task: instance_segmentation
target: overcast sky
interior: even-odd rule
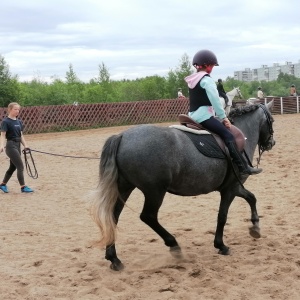
[[[229,76],[233,77],[233,71],[249,68],[257,68],[264,64],[271,66],[275,63],[284,64],[287,60],[296,63],[300,61],[300,9],[298,0],[173,0],[38,0],[11,0],[0,3],[0,53],[9,65],[11,73],[19,76],[20,81],[29,80],[37,77],[48,82],[53,76],[64,80],[71,63],[78,78],[86,82],[98,76],[99,65],[103,62],[108,69],[112,80],[140,78],[153,75],[166,76],[169,70],[177,67],[185,52],[191,60],[198,50],[207,49],[214,51],[218,58],[220,66],[214,68],[212,75],[215,79]]]

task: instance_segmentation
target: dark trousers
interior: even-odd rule
[[[219,96],[224,98],[225,103],[228,104],[229,99],[228,98],[226,94],[227,93],[221,92],[219,92]]]
[[[207,130],[218,135],[222,138],[226,145],[230,142],[234,142],[235,140],[233,134],[217,119],[213,117],[211,117],[211,118],[200,123],[207,129]]]
[[[17,171],[17,178],[21,186],[25,185],[24,176],[24,168],[23,163],[21,157],[21,153],[20,142],[18,142],[10,140],[11,141],[7,141],[6,148],[6,154],[10,159],[10,165],[4,176],[3,183],[7,183],[15,171],[16,169]]]

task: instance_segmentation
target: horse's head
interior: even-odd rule
[[[243,97],[242,95],[239,87],[237,87],[235,88],[236,94],[241,100]]]
[[[274,120],[272,116],[270,111],[272,110],[274,104],[274,100],[273,100],[265,105],[261,104],[258,105],[263,109],[265,116],[265,122],[263,122],[262,127],[260,133],[258,145],[261,152],[267,151],[271,150],[274,145],[275,145],[275,141],[273,137],[273,124]]]

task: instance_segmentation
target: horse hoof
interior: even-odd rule
[[[253,226],[249,228],[249,233],[253,238],[257,239],[261,237],[260,230],[260,228],[256,226]]]
[[[110,265],[110,269],[114,270],[115,271],[120,271],[124,269],[124,265],[120,262],[118,263],[113,263]]]
[[[170,247],[170,251],[172,256],[177,259],[182,259],[183,256],[182,255],[181,248],[178,246],[173,246],[175,247]]]
[[[224,247],[224,249],[220,249],[218,252],[218,254],[225,255],[230,255],[230,251],[229,247]]]

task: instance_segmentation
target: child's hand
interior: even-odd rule
[[[230,128],[231,127],[231,123],[228,118],[224,118],[223,121],[223,125],[224,123],[225,127]]]

